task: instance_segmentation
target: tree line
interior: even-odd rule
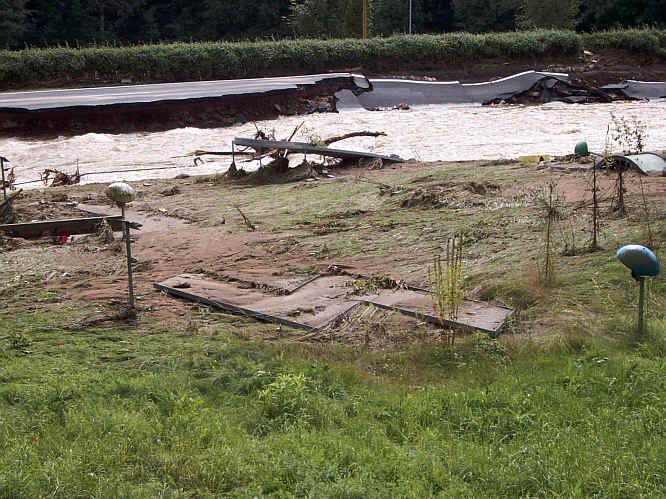
[[[0,0],[0,43],[3,48],[17,49],[38,46],[87,46],[93,44],[129,44],[174,41],[233,40],[310,37],[315,38],[359,37],[361,33],[363,0],[33,0]],[[666,12],[662,0],[505,0],[412,0],[412,29],[414,33],[437,33],[455,31],[483,32],[538,28],[557,28],[587,31],[634,26],[665,26]],[[369,32],[371,36],[386,36],[409,31],[409,0],[368,0]]]

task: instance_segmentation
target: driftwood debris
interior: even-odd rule
[[[78,166],[74,174],[70,174],[54,169],[46,169],[40,174],[42,182],[47,185],[52,176],[52,179],[50,187],[73,185],[80,183],[81,177]]]
[[[388,156],[371,153],[330,148],[313,145],[308,143],[285,141],[261,140],[242,138],[234,138],[234,145],[251,147],[257,151],[276,150],[285,150],[296,153],[309,153],[329,157],[333,157],[341,159],[359,159],[363,158],[376,159],[380,159],[386,162],[404,162],[407,161],[397,156]]]
[[[343,151],[327,148],[330,144],[354,137],[372,137],[387,136],[385,132],[360,131],[343,134],[327,138],[316,144],[297,142],[291,141],[306,122],[302,122],[296,126],[287,140],[276,140],[257,128],[257,132],[253,139],[236,138],[232,145],[246,146],[245,150],[218,151],[196,150],[182,157],[193,156],[197,157],[205,155],[232,156],[248,156],[250,161],[256,161],[270,156],[275,157],[285,157],[291,152],[311,152],[325,156],[344,158],[352,157],[356,159],[365,158],[379,159],[398,162],[403,161],[396,156],[384,156],[367,153],[348,151]],[[330,154],[322,154],[321,149],[330,151]],[[340,156],[343,152],[347,156]],[[254,152],[248,151],[250,147]],[[308,150],[313,148],[317,150]]]
[[[100,217],[69,219],[0,225],[0,230],[13,237],[20,237],[26,239],[37,238],[50,235],[57,236],[65,234],[69,235],[86,234],[96,233],[99,229],[101,224],[105,221],[109,224],[113,231],[122,231],[122,216],[110,216],[108,217]],[[131,221],[129,224],[131,228],[138,230],[142,225]]]
[[[375,137],[382,136],[386,136],[387,134],[383,132],[359,131],[361,132],[353,132],[336,136],[331,137],[322,141],[322,144],[327,146],[333,143],[350,138],[364,136]]]
[[[236,205],[235,207],[242,217],[249,231],[255,231],[257,230],[256,226],[252,224],[252,223],[249,219],[243,212],[240,207]]]

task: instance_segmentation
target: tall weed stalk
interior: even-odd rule
[[[433,301],[433,309],[440,319],[441,325],[445,327],[447,319],[454,320],[458,318],[460,306],[465,296],[464,288],[463,261],[463,235],[459,234],[447,240],[446,259],[443,265],[440,255],[436,256],[433,263],[433,267],[429,270],[429,278]],[[450,349],[454,349],[455,337],[455,331],[450,329],[446,336],[447,345]]]
[[[555,228],[556,221],[562,217],[561,204],[557,187],[557,182],[551,179],[542,189],[539,201],[544,222],[544,238],[543,255],[539,267],[539,280],[541,284],[548,285],[553,285],[555,278],[554,273],[553,252],[554,248],[553,235]]]

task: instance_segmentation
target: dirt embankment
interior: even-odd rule
[[[501,59],[493,59],[473,62],[467,65],[443,67],[433,67],[424,62],[407,67],[397,68],[388,67],[379,72],[367,72],[367,76],[380,77],[434,78],[439,81],[459,81],[463,83],[471,83],[494,80],[532,69],[537,70],[567,73],[574,84],[596,87],[628,80],[651,81],[666,81],[666,60],[661,57],[620,50],[606,50],[598,53],[587,51],[577,56],[539,58]]]
[[[333,108],[334,93],[350,85],[344,83],[322,83],[315,86],[305,86],[292,90],[224,97],[150,103],[61,109],[29,112],[0,112],[0,136],[11,136],[42,137],[91,133],[127,133],[139,131],[160,131],[191,126],[206,128],[222,127],[254,120],[274,119],[281,115],[306,114],[311,108]]]

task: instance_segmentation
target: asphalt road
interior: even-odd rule
[[[156,84],[53,90],[0,93],[0,111],[33,111],[51,109],[159,102],[204,98],[213,98],[234,95],[256,94],[296,88],[300,85],[312,85],[329,80],[340,78],[348,78],[361,88],[367,88],[368,84],[366,77],[345,73],[333,73],[329,74],[269,78]]]

